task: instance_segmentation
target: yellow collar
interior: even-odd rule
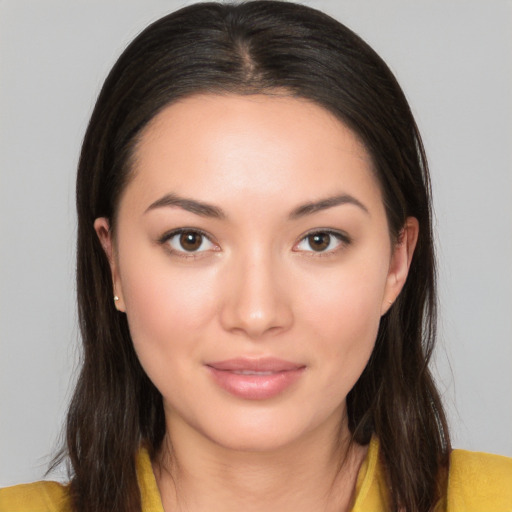
[[[377,490],[382,488],[380,484],[376,486],[373,481],[377,480],[381,484],[382,475],[380,474],[378,462],[379,444],[377,439],[373,437],[370,443],[366,457],[360,469],[357,480],[356,489],[356,496],[352,512],[360,512],[370,510],[377,512],[381,510],[382,504],[388,500]],[[145,512],[164,512],[164,511],[149,455],[146,449],[142,448],[138,453],[136,462],[138,483],[141,491],[142,509]]]

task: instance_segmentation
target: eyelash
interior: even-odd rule
[[[327,229],[316,229],[305,234],[300,238],[299,242],[294,245],[293,251],[297,252],[312,253],[308,256],[321,257],[331,256],[352,243],[351,238],[343,232]],[[193,259],[198,257],[207,250],[200,251],[196,250],[190,251],[177,249],[173,248],[169,242],[176,237],[184,234],[199,235],[201,237],[201,243],[198,249],[202,246],[205,240],[214,246],[216,245],[208,234],[201,230],[196,228],[181,228],[168,232],[161,236],[158,242],[163,245],[166,245],[171,254],[184,258]],[[296,247],[307,241],[307,239],[316,235],[326,235],[337,240],[340,244],[333,249],[316,251],[310,246],[311,250],[297,250]],[[213,249],[214,253],[220,250],[217,245],[217,249]],[[329,240],[329,245],[331,244],[332,240]]]
[[[308,238],[318,235],[327,235],[332,238],[334,238],[340,243],[337,247],[328,250],[316,251],[312,248],[308,251],[302,251],[313,257],[326,257],[334,255],[345,248],[352,243],[352,240],[346,233],[329,229],[316,229],[309,232],[302,236],[300,240],[294,247],[296,247],[300,244],[306,242]],[[332,240],[328,241],[330,246]]]
[[[179,257],[190,259],[194,259],[200,257],[205,251],[193,251],[181,250],[173,248],[169,242],[175,237],[186,234],[198,235],[202,237],[201,244],[202,246],[205,240],[214,246],[216,245],[208,234],[201,230],[196,228],[181,228],[165,233],[158,241],[161,245],[166,245],[170,253]],[[213,249],[216,252],[220,249]]]

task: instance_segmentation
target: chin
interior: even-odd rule
[[[294,432],[270,431],[256,431],[252,428],[250,431],[240,432],[229,432],[229,435],[210,437],[211,441],[227,450],[243,453],[265,453],[276,452],[292,446],[296,443],[300,442],[301,436]]]
[[[317,431],[326,428],[337,433],[340,426],[342,415],[338,413],[331,415],[311,414],[311,417],[283,410],[259,408],[259,410],[243,411],[233,415],[226,414],[222,415],[223,419],[219,424],[218,420],[198,429],[199,433],[217,445],[225,449],[239,452],[268,453],[292,448],[307,442],[310,435]]]

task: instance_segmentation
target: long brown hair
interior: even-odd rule
[[[286,2],[258,1],[237,4],[202,3],[188,6],[153,23],[127,47],[107,77],[96,104],[84,140],[78,169],[77,188],[78,230],[77,267],[78,305],[83,348],[81,371],[67,416],[67,454],[72,466],[71,493],[76,512],[141,511],[134,456],[143,443],[154,456],[163,441],[165,425],[161,395],[144,372],[134,351],[125,315],[114,309],[110,267],[92,225],[96,217],[107,217],[115,231],[118,199],[131,174],[131,158],[142,129],[161,109],[180,98],[199,93],[270,93],[277,89],[295,97],[306,98],[329,110],[357,134],[373,158],[375,173],[381,187],[392,238],[396,241],[408,215],[419,219],[419,239],[405,287],[388,313],[382,318],[374,351],[364,372],[348,396],[349,424],[354,440],[365,445],[373,434],[380,440],[393,510],[430,511],[440,495],[439,476],[447,469],[450,444],[444,411],[428,367],[435,340],[436,320],[435,265],[431,226],[430,186],[427,163],[420,135],[403,92],[385,63],[365,42],[343,25],[317,10]]]

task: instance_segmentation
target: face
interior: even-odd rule
[[[352,132],[323,108],[304,100],[266,96],[204,95],[187,98],[164,109],[145,130],[136,151],[132,178],[121,196],[114,240],[104,217],[94,223],[111,264],[118,309],[126,313],[135,349],[145,371],[162,394],[170,436],[187,436],[235,450],[270,450],[299,442],[320,432],[335,432],[345,416],[345,398],[361,374],[374,347],[379,321],[404,284],[417,232],[415,219],[409,219],[400,244],[392,246],[381,194],[369,156]]]

